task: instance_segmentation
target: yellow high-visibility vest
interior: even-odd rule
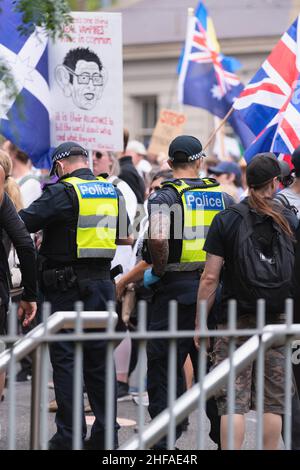
[[[113,259],[116,249],[117,222],[118,220],[118,195],[114,186],[102,177],[96,177],[95,180],[86,180],[75,177],[64,178],[64,182],[71,184],[75,191],[78,198],[79,210],[76,239],[77,245],[77,258],[100,258]]]
[[[181,198],[183,209],[183,219],[182,246],[181,255],[179,263],[188,265],[186,270],[193,270],[193,263],[203,263],[206,259],[206,253],[203,248],[209,228],[216,214],[225,208],[223,196],[220,186],[209,179],[205,178],[201,180],[204,184],[198,185],[201,187],[192,187],[182,180],[175,182],[166,182],[165,185],[174,187]]]

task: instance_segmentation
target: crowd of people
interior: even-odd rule
[[[237,299],[237,328],[246,329],[256,326],[256,301],[265,298],[267,323],[285,323],[284,302],[289,297],[294,298],[294,321],[299,323],[300,281],[299,233],[300,203],[300,147],[293,153],[291,168],[270,153],[259,154],[247,165],[244,159],[228,158],[222,161],[205,155],[200,140],[191,136],[179,136],[171,142],[167,156],[149,156],[143,143],[130,139],[124,130],[124,151],[118,154],[100,149],[93,150],[93,169],[89,169],[88,151],[72,141],[61,144],[53,153],[50,175],[33,168],[27,155],[10,142],[5,141],[0,152],[0,226],[1,230],[0,281],[0,335],[7,334],[7,314],[10,298],[19,303],[20,332],[24,334],[39,321],[39,307],[43,301],[51,302],[52,312],[73,310],[75,301],[83,300],[85,310],[105,310],[108,300],[114,300],[119,318],[117,328],[127,333],[125,339],[115,348],[116,397],[105,397],[105,341],[89,341],[84,344],[83,376],[90,407],[95,416],[89,440],[82,406],[82,442],[85,449],[104,449],[106,399],[124,401],[135,391],[131,378],[139,359],[137,345],[129,335],[137,326],[137,306],[139,300],[145,300],[148,306],[147,325],[149,332],[168,330],[168,307],[171,300],[177,300],[178,330],[196,330],[195,338],[180,338],[177,342],[177,378],[176,393],[178,397],[197,380],[199,339],[196,333],[206,329],[226,329],[228,299]],[[72,449],[74,344],[58,340],[49,346],[56,399],[48,407],[56,413],[57,432],[49,442],[49,449]],[[284,347],[273,347],[265,355],[264,414],[264,447],[269,450],[278,448],[284,410]],[[147,343],[147,371],[145,385],[149,401],[149,413],[152,419],[167,407],[168,385],[168,342],[163,339],[149,339]],[[235,432],[235,449],[242,448],[245,431],[245,414],[255,407],[255,369],[252,364],[236,377]],[[228,398],[226,388],[222,388],[216,396],[208,401],[206,411],[211,423],[210,435],[221,450],[227,448]],[[215,367],[228,356],[228,336],[219,336],[208,345],[212,353],[207,370]],[[299,399],[294,399],[300,386],[299,371],[295,367],[295,395],[293,399],[293,448],[300,448],[299,430]],[[31,358],[22,360],[16,381],[31,380]],[[207,324],[200,324],[197,312],[202,301],[207,303]],[[188,425],[186,420],[175,429],[177,439]],[[158,449],[167,449],[167,443],[164,437],[154,446]],[[114,446],[118,447],[118,426],[115,418]],[[3,374],[0,380],[1,394],[5,379]],[[237,347],[246,339],[240,337]]]

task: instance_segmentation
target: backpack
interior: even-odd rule
[[[245,201],[231,207],[232,210],[240,214],[242,218],[237,234],[234,251],[234,288],[239,309],[244,312],[256,312],[258,299],[265,299],[267,313],[284,313],[285,300],[291,296],[291,288],[295,257],[293,240],[283,232],[281,228],[269,217],[260,215],[251,209]]]
[[[280,192],[275,196],[274,201],[278,201],[281,205],[290,210],[294,213],[293,214],[297,216],[298,212],[298,209],[293,205],[291,205],[288,199],[285,195]]]

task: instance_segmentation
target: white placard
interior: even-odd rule
[[[85,12],[73,12],[72,16],[75,21],[64,29],[68,36],[49,43],[49,77],[51,101],[51,122],[50,126],[51,140],[51,146],[55,147],[66,141],[74,141],[89,150],[100,149],[119,151],[123,149],[123,81],[121,13]]]

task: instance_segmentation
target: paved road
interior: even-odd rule
[[[31,386],[29,382],[26,383],[16,383],[16,437],[17,449],[28,449],[29,443],[30,400],[30,392]],[[120,418],[121,428],[119,434],[120,445],[135,434],[136,424],[138,407],[131,398],[129,401],[118,403],[118,418]],[[177,448],[188,450],[188,449],[195,450],[196,448],[197,424],[197,411],[190,416],[190,424],[187,430],[177,442]],[[0,449],[7,449],[8,417],[8,399],[6,390],[6,397],[3,403],[0,404],[0,420],[1,428]],[[255,446],[255,413],[252,412],[247,415],[247,433],[244,448],[252,450]],[[208,437],[209,424],[207,420],[205,433],[206,437],[205,447],[209,450],[213,450],[217,447]],[[48,422],[49,428],[49,439],[55,430],[54,414],[49,414]],[[54,398],[53,390],[49,390],[50,399]],[[147,408],[145,408],[146,421],[149,422],[149,417],[147,412]],[[92,414],[87,414],[88,421],[92,419]],[[124,422],[124,420],[131,420],[131,423]]]

